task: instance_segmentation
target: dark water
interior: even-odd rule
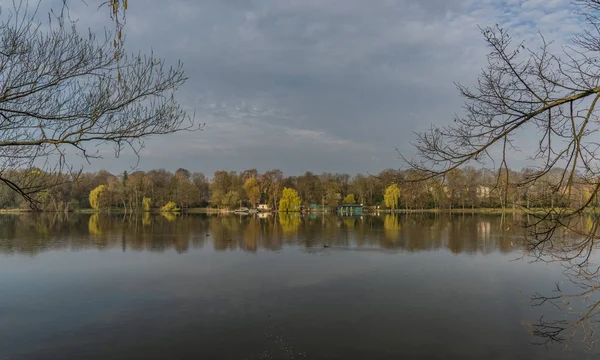
[[[575,345],[564,351],[564,345],[536,346],[524,323],[533,321],[542,315],[560,317],[560,313],[529,306],[526,294],[537,291],[549,293],[561,278],[560,268],[516,259],[523,255],[509,221],[497,216],[385,216],[356,218],[318,217],[271,217],[267,218],[186,216],[178,217],[19,216],[4,215],[0,217],[0,359],[599,359],[600,352]]]

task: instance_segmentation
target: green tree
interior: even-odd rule
[[[279,212],[299,212],[301,207],[301,200],[296,190],[289,188],[284,188],[279,203]]]
[[[221,203],[225,208],[230,209],[235,208],[239,206],[240,198],[239,192],[238,191],[234,191],[232,190],[225,194],[221,202]]]
[[[323,188],[319,176],[315,175],[311,172],[306,172],[305,174],[297,178],[297,189],[300,196],[306,205],[313,204],[321,204],[324,196],[323,192]]]
[[[400,193],[401,195],[400,188],[395,184],[390,184],[392,185],[388,186],[385,192],[384,196],[384,200],[386,207],[393,210],[397,208],[398,206],[398,201],[400,198]]]
[[[354,194],[349,194],[344,198],[343,203],[346,204],[355,204],[356,202],[356,200]]]
[[[244,184],[243,187],[245,191],[249,201],[251,203],[252,207],[256,207],[256,205],[260,200],[261,195],[260,186],[256,178],[252,177],[247,179]]]
[[[106,186],[104,185],[99,185],[99,186],[92,190],[89,195],[89,199],[90,205],[94,210],[99,211],[102,207],[106,205],[104,200],[104,196],[106,192]]]
[[[181,208],[189,208],[192,204],[196,204],[200,202],[200,195],[197,188],[191,180],[191,174],[188,170],[180,168],[175,173],[170,182],[169,188],[170,188],[171,199],[177,203]]]
[[[351,188],[353,192],[356,196],[358,201],[367,205],[371,205],[373,202],[373,197],[375,192],[376,184],[376,180],[372,177],[367,177],[361,174],[357,174],[354,178],[351,183]]]
[[[262,190],[266,197],[266,203],[272,206],[272,208],[276,209],[280,198],[279,197],[282,193],[283,172],[279,169],[276,169],[265,172],[263,175],[262,173],[260,181],[262,188]]]
[[[221,190],[214,190],[212,193],[210,200],[210,201],[214,207],[220,208],[222,205],[225,197],[225,193]]]
[[[192,181],[195,186],[197,190],[198,195],[199,205],[204,206],[209,201],[210,189],[209,182],[206,177],[203,173],[192,173]]]

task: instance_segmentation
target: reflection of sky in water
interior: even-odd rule
[[[212,236],[202,233],[204,246],[180,253],[171,248],[164,251],[124,251],[119,241],[99,252],[94,246],[81,246],[78,251],[54,250],[39,252],[34,256],[2,255],[0,261],[0,349],[29,358],[60,358],[76,356],[99,359],[113,356],[148,358],[206,357],[219,358],[256,358],[265,351],[274,359],[306,352],[310,358],[334,358],[339,355],[346,359],[412,357],[434,358],[440,354],[454,354],[459,358],[497,358],[591,359],[595,353],[547,351],[529,345],[530,338],[520,322],[538,315],[518,292],[549,291],[561,276],[558,267],[513,260],[521,254],[517,250],[498,252],[497,220],[466,222],[459,226],[417,226],[409,222],[402,222],[399,236],[418,236],[439,239],[441,246],[411,252],[410,242],[396,241],[409,247],[378,250],[374,244],[387,242],[383,223],[367,229],[357,224],[350,230],[343,221],[331,223],[338,229],[301,226],[290,244],[271,252],[260,246],[256,252],[214,250],[215,233],[225,230],[207,226],[203,217],[187,223],[178,218],[178,232],[170,232],[154,223],[156,237],[150,241],[171,241],[175,233],[193,243],[194,233],[207,228]],[[228,223],[228,235],[234,243],[246,232],[242,221],[240,228]],[[48,231],[52,238],[84,236],[63,229]],[[327,231],[332,248],[323,248],[321,238]],[[117,234],[122,239],[125,232],[107,228],[102,233]],[[479,251],[469,251],[472,247],[473,235],[477,238]],[[315,239],[308,252],[305,245],[308,238]],[[346,246],[360,241],[366,246]],[[483,251],[481,241],[491,246]],[[431,235],[432,229],[440,229],[439,234]],[[339,242],[330,240],[337,234]]]

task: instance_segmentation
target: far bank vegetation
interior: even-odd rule
[[[206,211],[231,211],[241,207],[269,209],[274,211],[295,212],[317,206],[331,210],[343,204],[361,204],[373,210],[414,211],[450,211],[491,209],[508,210],[572,207],[580,206],[589,196],[592,191],[583,181],[572,189],[571,203],[565,204],[560,184],[562,171],[558,168],[526,186],[517,186],[519,180],[528,176],[534,170],[526,169],[519,172],[510,170],[507,178],[505,170],[497,171],[468,167],[454,170],[441,179],[413,182],[420,175],[416,172],[387,169],[375,175],[355,175],[326,173],[318,174],[307,172],[299,176],[287,176],[281,171],[276,169],[261,173],[254,169],[239,171],[217,171],[210,178],[202,173],[182,169],[172,172],[161,169],[144,172],[140,171],[115,175],[103,170],[93,173],[69,174],[47,174],[42,171],[20,171],[14,170],[5,172],[6,177],[31,178],[29,182],[34,183],[37,177],[54,177],[53,181],[56,185],[35,194],[34,200],[42,211],[68,212],[89,209],[96,211],[136,212],[165,211],[165,206],[174,211],[187,211],[202,209]],[[5,185],[0,184],[0,209],[24,210],[29,209],[29,199],[25,199]],[[599,205],[595,198],[588,206],[593,209]]]

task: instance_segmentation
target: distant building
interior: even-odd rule
[[[348,215],[362,215],[363,211],[363,205],[359,204],[343,204],[337,207],[337,209],[339,214]]]
[[[259,204],[257,208],[260,211],[271,211],[271,209],[269,205],[267,204]]]
[[[490,187],[479,185],[477,188],[477,196],[479,199],[488,198],[490,195],[491,191]]]

